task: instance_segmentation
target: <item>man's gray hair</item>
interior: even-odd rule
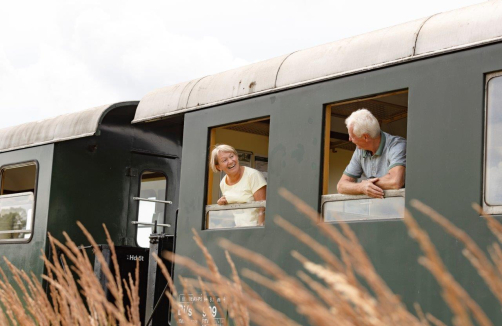
[[[347,128],[351,126],[353,127],[353,132],[357,137],[361,137],[364,134],[368,134],[372,138],[376,138],[380,133],[380,126],[378,121],[370,111],[364,108],[362,108],[352,113],[345,121]]]
[[[238,156],[238,154],[234,147],[224,144],[216,144],[210,154],[209,163],[210,167],[214,173],[219,171],[216,166],[219,165],[218,158],[218,153],[221,152],[227,152],[232,153],[237,156]]]

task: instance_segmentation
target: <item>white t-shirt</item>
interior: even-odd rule
[[[261,172],[248,167],[244,167],[244,172],[239,182],[233,185],[228,185],[226,182],[227,175],[220,181],[220,188],[223,195],[229,204],[246,203],[254,201],[253,194],[262,187],[267,185],[267,183]],[[256,226],[258,223],[258,213],[259,209],[241,209],[231,212],[234,214],[236,226]]]

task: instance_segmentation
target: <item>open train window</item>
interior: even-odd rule
[[[326,105],[323,174],[323,195],[321,201],[321,209],[324,221],[328,222],[340,220],[348,221],[388,219],[402,218],[404,213],[404,189],[390,190],[385,190],[384,200],[371,198],[364,195],[354,195],[338,194],[337,185],[343,174],[348,175],[347,168],[356,150],[356,145],[349,140],[349,136],[345,121],[353,112],[365,108],[378,120],[382,134],[380,134],[382,150],[387,143],[383,143],[385,137],[384,133],[406,139],[407,133],[408,91],[404,90],[374,96]],[[358,182],[374,176],[366,176],[363,171],[362,175],[350,176]],[[372,155],[371,159],[381,160],[385,157],[377,158],[380,148]],[[405,141],[401,139],[403,146],[405,151]],[[382,169],[389,169],[380,167],[380,174]]]
[[[37,175],[37,166],[36,162],[27,162],[23,163],[4,166],[0,169],[1,178],[0,199],[0,242],[27,242],[31,239],[34,221],[35,196]]]
[[[166,202],[167,178],[163,173],[152,171],[144,171],[141,176],[140,191],[139,197],[138,222],[143,224],[138,224],[136,239],[138,246],[146,248],[150,246],[149,237],[152,232],[152,226],[149,224],[157,222],[161,224],[164,222],[166,207]]]
[[[490,214],[502,214],[502,72],[490,74],[486,78],[486,96],[485,101],[486,109],[485,120],[486,118],[485,139],[485,158],[484,181],[484,196],[483,207],[486,212]]]
[[[205,229],[217,229],[243,227],[252,227],[263,226],[265,222],[265,210],[266,204],[265,200],[256,201],[255,198],[233,197],[232,188],[240,187],[244,183],[251,184],[250,189],[254,187],[265,191],[268,168],[268,153],[269,139],[270,117],[218,127],[210,129],[210,154],[214,147],[219,144],[229,145],[237,151],[237,161],[247,172],[236,185],[227,186],[226,176],[223,170],[214,173],[209,167],[207,189],[207,203],[205,215]],[[221,188],[223,183],[224,192],[228,194],[227,205],[217,205],[218,201],[224,194]],[[248,195],[252,194],[253,190]]]

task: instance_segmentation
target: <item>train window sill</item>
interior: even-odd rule
[[[405,197],[405,188],[397,190],[385,190],[384,199],[377,199],[362,195],[348,195],[338,194],[322,195],[321,202],[322,214],[324,222],[336,222],[341,221],[345,222],[360,221],[388,220],[401,219],[404,217]]]
[[[499,206],[493,205],[489,205],[485,203],[483,203],[483,210],[486,214],[491,215],[502,215],[502,205],[497,205]]]
[[[256,201],[248,203],[240,204],[218,205],[207,205],[205,209],[206,223],[206,230],[223,229],[233,229],[263,227],[265,222],[265,217],[266,201]]]
[[[0,243],[25,242],[29,242],[32,236],[33,222],[34,198],[33,192],[24,192],[0,196]]]

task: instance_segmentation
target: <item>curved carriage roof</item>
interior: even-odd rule
[[[232,70],[155,90],[147,94],[139,103],[133,123],[159,119],[163,117],[245,98],[377,68],[448,52],[500,41],[502,40],[502,0],[494,0],[456,10],[435,15],[388,28],[303,50]]]
[[[114,108],[131,105],[137,105],[138,102],[124,102],[120,103],[99,106],[78,112],[62,115],[52,118],[6,128],[0,130],[0,152],[2,152],[29,147],[68,140],[78,138],[91,136],[96,133],[101,122],[105,115]]]

